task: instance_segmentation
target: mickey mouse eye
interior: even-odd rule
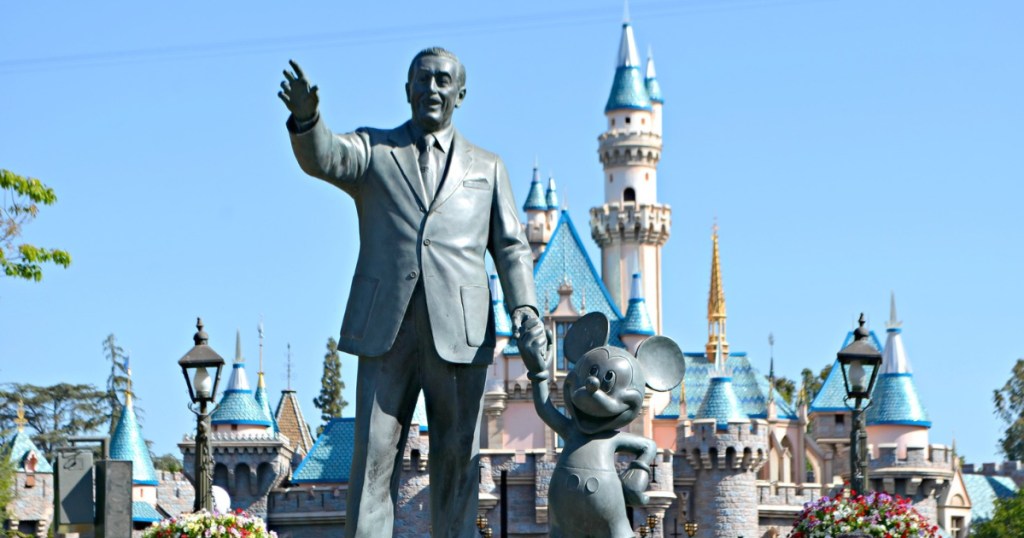
[[[596,376],[599,372],[599,367],[596,365],[592,365],[589,372],[591,376]]]
[[[615,383],[615,372],[611,370],[607,371],[601,384],[601,390],[607,393],[611,392],[613,390]]]

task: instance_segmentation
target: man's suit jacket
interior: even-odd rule
[[[442,359],[455,363],[487,364],[492,360],[495,337],[484,252],[490,251],[509,307],[536,306],[532,254],[522,230],[505,166],[499,157],[471,144],[455,130],[447,172],[431,203],[425,195],[419,173],[418,153],[407,124],[391,130],[360,128],[354,133],[334,135],[320,118],[310,129],[298,133],[292,118],[288,123],[294,153],[303,171],[333,184],[354,198],[359,222],[360,250],[342,326],[338,349],[353,354],[370,357],[381,355],[391,348],[418,280],[422,279],[436,350]]]

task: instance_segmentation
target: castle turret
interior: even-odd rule
[[[768,433],[768,423],[759,419],[751,420],[743,412],[730,377],[720,376],[711,378],[709,387],[694,420],[684,422],[678,444],[685,458],[681,463],[681,474],[694,476],[691,490],[680,495],[689,504],[681,507],[687,518],[697,522],[702,533],[716,537],[759,536],[757,489],[755,485],[757,472],[766,461]]]
[[[526,221],[524,225],[527,238],[533,252],[534,260],[538,258],[545,248],[550,239],[553,229],[553,224],[548,214],[549,206],[547,197],[544,188],[541,184],[538,165],[535,161],[533,169],[533,175],[529,191],[523,209],[526,214]]]
[[[557,223],[559,218],[560,208],[560,202],[555,180],[553,176],[549,176],[547,188],[545,195],[548,211],[548,225],[552,230]]]
[[[881,369],[872,394],[872,403],[866,411],[868,443],[874,447],[873,452],[877,455],[879,445],[895,443],[898,447],[898,453],[901,457],[906,455],[907,447],[912,446],[924,447],[929,444],[929,430],[931,422],[917,392],[910,364],[902,340],[901,322],[897,319],[894,293],[891,297],[890,318],[886,328],[887,336]]]
[[[245,366],[245,360],[242,354],[240,332],[236,332],[236,353],[229,382],[221,400],[212,415],[211,422],[214,432],[224,431],[261,433],[272,427],[272,423],[264,413],[256,399],[248,381]]]
[[[663,99],[659,82],[657,81],[653,54],[649,47],[645,78],[645,86],[651,101],[652,111],[652,130],[660,136],[662,133],[662,111]]]
[[[280,430],[270,409],[269,400],[266,388],[263,366],[263,325],[261,320],[257,328],[259,337],[259,364],[257,388],[254,394],[254,398],[261,409],[265,418],[272,424],[267,431],[276,432]]]
[[[132,522],[137,523],[153,523],[161,520],[162,516],[156,510],[159,480],[153,464],[149,449],[142,434],[133,405],[133,394],[131,390],[131,369],[125,365],[128,378],[128,387],[124,395],[125,401],[110,440],[110,459],[115,460],[132,461]]]
[[[642,74],[632,27],[626,15],[623,23],[617,64],[610,94],[605,107],[608,128],[599,138],[599,157],[603,167],[605,204],[591,209],[591,233],[602,252],[602,278],[613,300],[622,312],[627,309],[630,289],[631,265],[635,259],[639,261],[637,271],[644,275],[643,292],[655,332],[662,333],[661,285],[661,249],[668,238],[671,225],[671,208],[657,202],[657,165],[660,159],[662,146],[660,121],[662,105],[660,87],[655,79]],[[648,88],[657,90],[657,102],[653,101]]]
[[[635,353],[640,344],[655,334],[654,328],[649,316],[645,299],[642,290],[642,279],[639,273],[633,274],[629,305],[620,330],[620,338],[631,353]]]

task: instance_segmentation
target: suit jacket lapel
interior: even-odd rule
[[[421,211],[426,212],[427,206],[424,199],[423,186],[420,176],[415,147],[409,137],[407,124],[403,125],[391,131],[388,138],[393,144],[391,154],[404,180],[414,197]]]
[[[461,135],[458,130],[454,130],[452,145],[452,153],[445,178],[430,207],[434,209],[441,205],[460,187],[473,162],[473,147]]]

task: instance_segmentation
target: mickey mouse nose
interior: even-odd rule
[[[586,388],[589,393],[595,393],[599,389],[600,385],[600,381],[594,376],[588,376],[586,380]]]

